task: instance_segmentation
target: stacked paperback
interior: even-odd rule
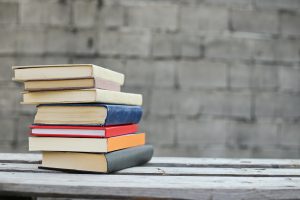
[[[68,65],[13,66],[15,75],[14,80],[24,82],[23,104],[30,104],[37,105],[37,110],[31,130],[29,141],[29,151],[42,151],[43,157],[41,167],[54,169],[86,171],[108,173],[143,164],[149,161],[153,154],[153,147],[150,145],[145,145],[145,133],[138,132],[138,124],[142,116],[142,95],[120,92],[121,87],[124,83],[124,75],[92,64],[72,64]]]

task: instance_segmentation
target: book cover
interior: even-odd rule
[[[69,152],[43,152],[43,156],[41,168],[53,169],[60,170],[83,171],[92,172],[106,173],[110,173],[114,172],[131,167],[142,165],[148,162],[152,158],[153,154],[153,147],[150,145],[144,145],[142,146],[134,147],[112,152],[104,154],[85,153]]]
[[[121,151],[116,151],[105,155],[108,165],[107,164],[108,172],[112,172],[119,171],[119,170],[131,167],[141,165],[146,163],[152,158],[153,154],[153,147],[150,145],[144,145],[142,146],[125,149]]]
[[[113,105],[105,104],[107,105],[103,105],[107,108],[107,116],[105,121],[105,125],[127,124],[129,123],[138,124],[141,119],[143,112],[143,110],[141,106],[135,106],[117,105]]]
[[[137,132],[138,130],[138,125],[136,124],[130,124],[130,125],[108,126],[102,127],[104,126],[64,126],[34,125],[30,126],[31,130],[31,136],[46,137],[75,137],[96,138],[106,138],[110,137],[123,135]]]

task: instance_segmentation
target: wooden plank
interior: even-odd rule
[[[216,158],[194,158],[172,157],[153,157],[149,164],[149,165],[153,166],[166,167],[231,167],[235,168],[236,167],[241,168],[239,167],[254,168],[300,168],[300,159],[238,159]],[[30,153],[26,154],[2,153],[0,153],[0,163],[41,163],[41,154],[34,154]]]
[[[31,197],[16,196],[0,196],[0,199],[5,200],[37,200],[35,198]]]
[[[43,196],[61,196],[93,198],[112,197],[141,197],[185,199],[265,199],[297,199],[300,195],[300,178],[274,177],[235,177],[179,176],[144,176],[138,175],[134,176],[126,175],[106,175],[84,174],[25,173],[7,172],[0,172],[0,194],[13,194]]]
[[[148,167],[142,166],[140,167],[134,167],[126,169],[120,171],[115,173],[119,175],[154,175],[161,176],[159,175],[168,176],[238,176],[261,177],[300,177],[300,169],[272,168],[200,168],[178,167]],[[0,163],[0,171],[7,172],[12,172],[45,173],[63,173],[59,171],[53,170],[38,169],[38,164],[6,163]]]
[[[128,174],[139,175],[154,175],[175,176],[238,176],[261,177],[300,177],[300,169],[286,169],[258,168],[204,168],[200,168],[178,167],[134,167],[119,171],[117,174],[125,174],[130,175]]]
[[[39,153],[0,153],[0,163],[40,163],[42,158],[42,155]]]
[[[300,168],[300,159],[239,159],[217,158],[196,158],[176,157],[155,157],[152,159],[150,164],[156,166],[156,165],[163,166],[174,166],[178,167],[180,166],[185,167],[183,166],[196,167],[232,167],[263,168]]]
[[[29,164],[23,163],[0,163],[0,171],[5,172],[24,172],[31,173],[29,172],[36,173],[42,172],[45,173],[61,173],[58,171],[52,170],[40,169],[37,167],[41,164],[27,163]]]

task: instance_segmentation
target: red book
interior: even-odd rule
[[[98,127],[100,126],[60,126],[38,125],[34,125],[30,126],[31,130],[31,136],[48,137],[75,137],[96,138],[106,138],[110,137],[123,135],[137,132],[138,130],[138,125],[136,124],[130,124],[130,125],[108,126]]]

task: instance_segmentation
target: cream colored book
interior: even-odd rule
[[[105,153],[126,148],[137,146],[145,144],[145,133],[138,133],[136,134],[130,134],[118,136],[107,138],[82,138],[60,137],[29,137],[29,151],[58,151],[79,152],[88,152],[101,153]]]
[[[23,104],[42,104],[65,103],[108,103],[114,104],[137,105],[142,105],[142,94],[136,94],[128,93],[113,91],[97,89],[83,89],[81,90],[71,90],[49,91],[27,92],[23,93]]]
[[[115,82],[121,85],[125,84],[124,83],[124,74],[119,73],[99,66],[91,64],[62,64],[58,65],[42,65],[20,66],[13,66],[14,74],[15,72],[14,80],[18,81],[39,80],[46,80],[67,79],[91,78],[100,78]]]
[[[55,80],[42,80],[24,81],[24,90],[27,91],[41,91],[58,90],[77,89],[90,89],[95,88],[108,90],[117,91],[121,91],[121,85],[109,80],[98,78],[85,78],[81,79],[75,79]]]

